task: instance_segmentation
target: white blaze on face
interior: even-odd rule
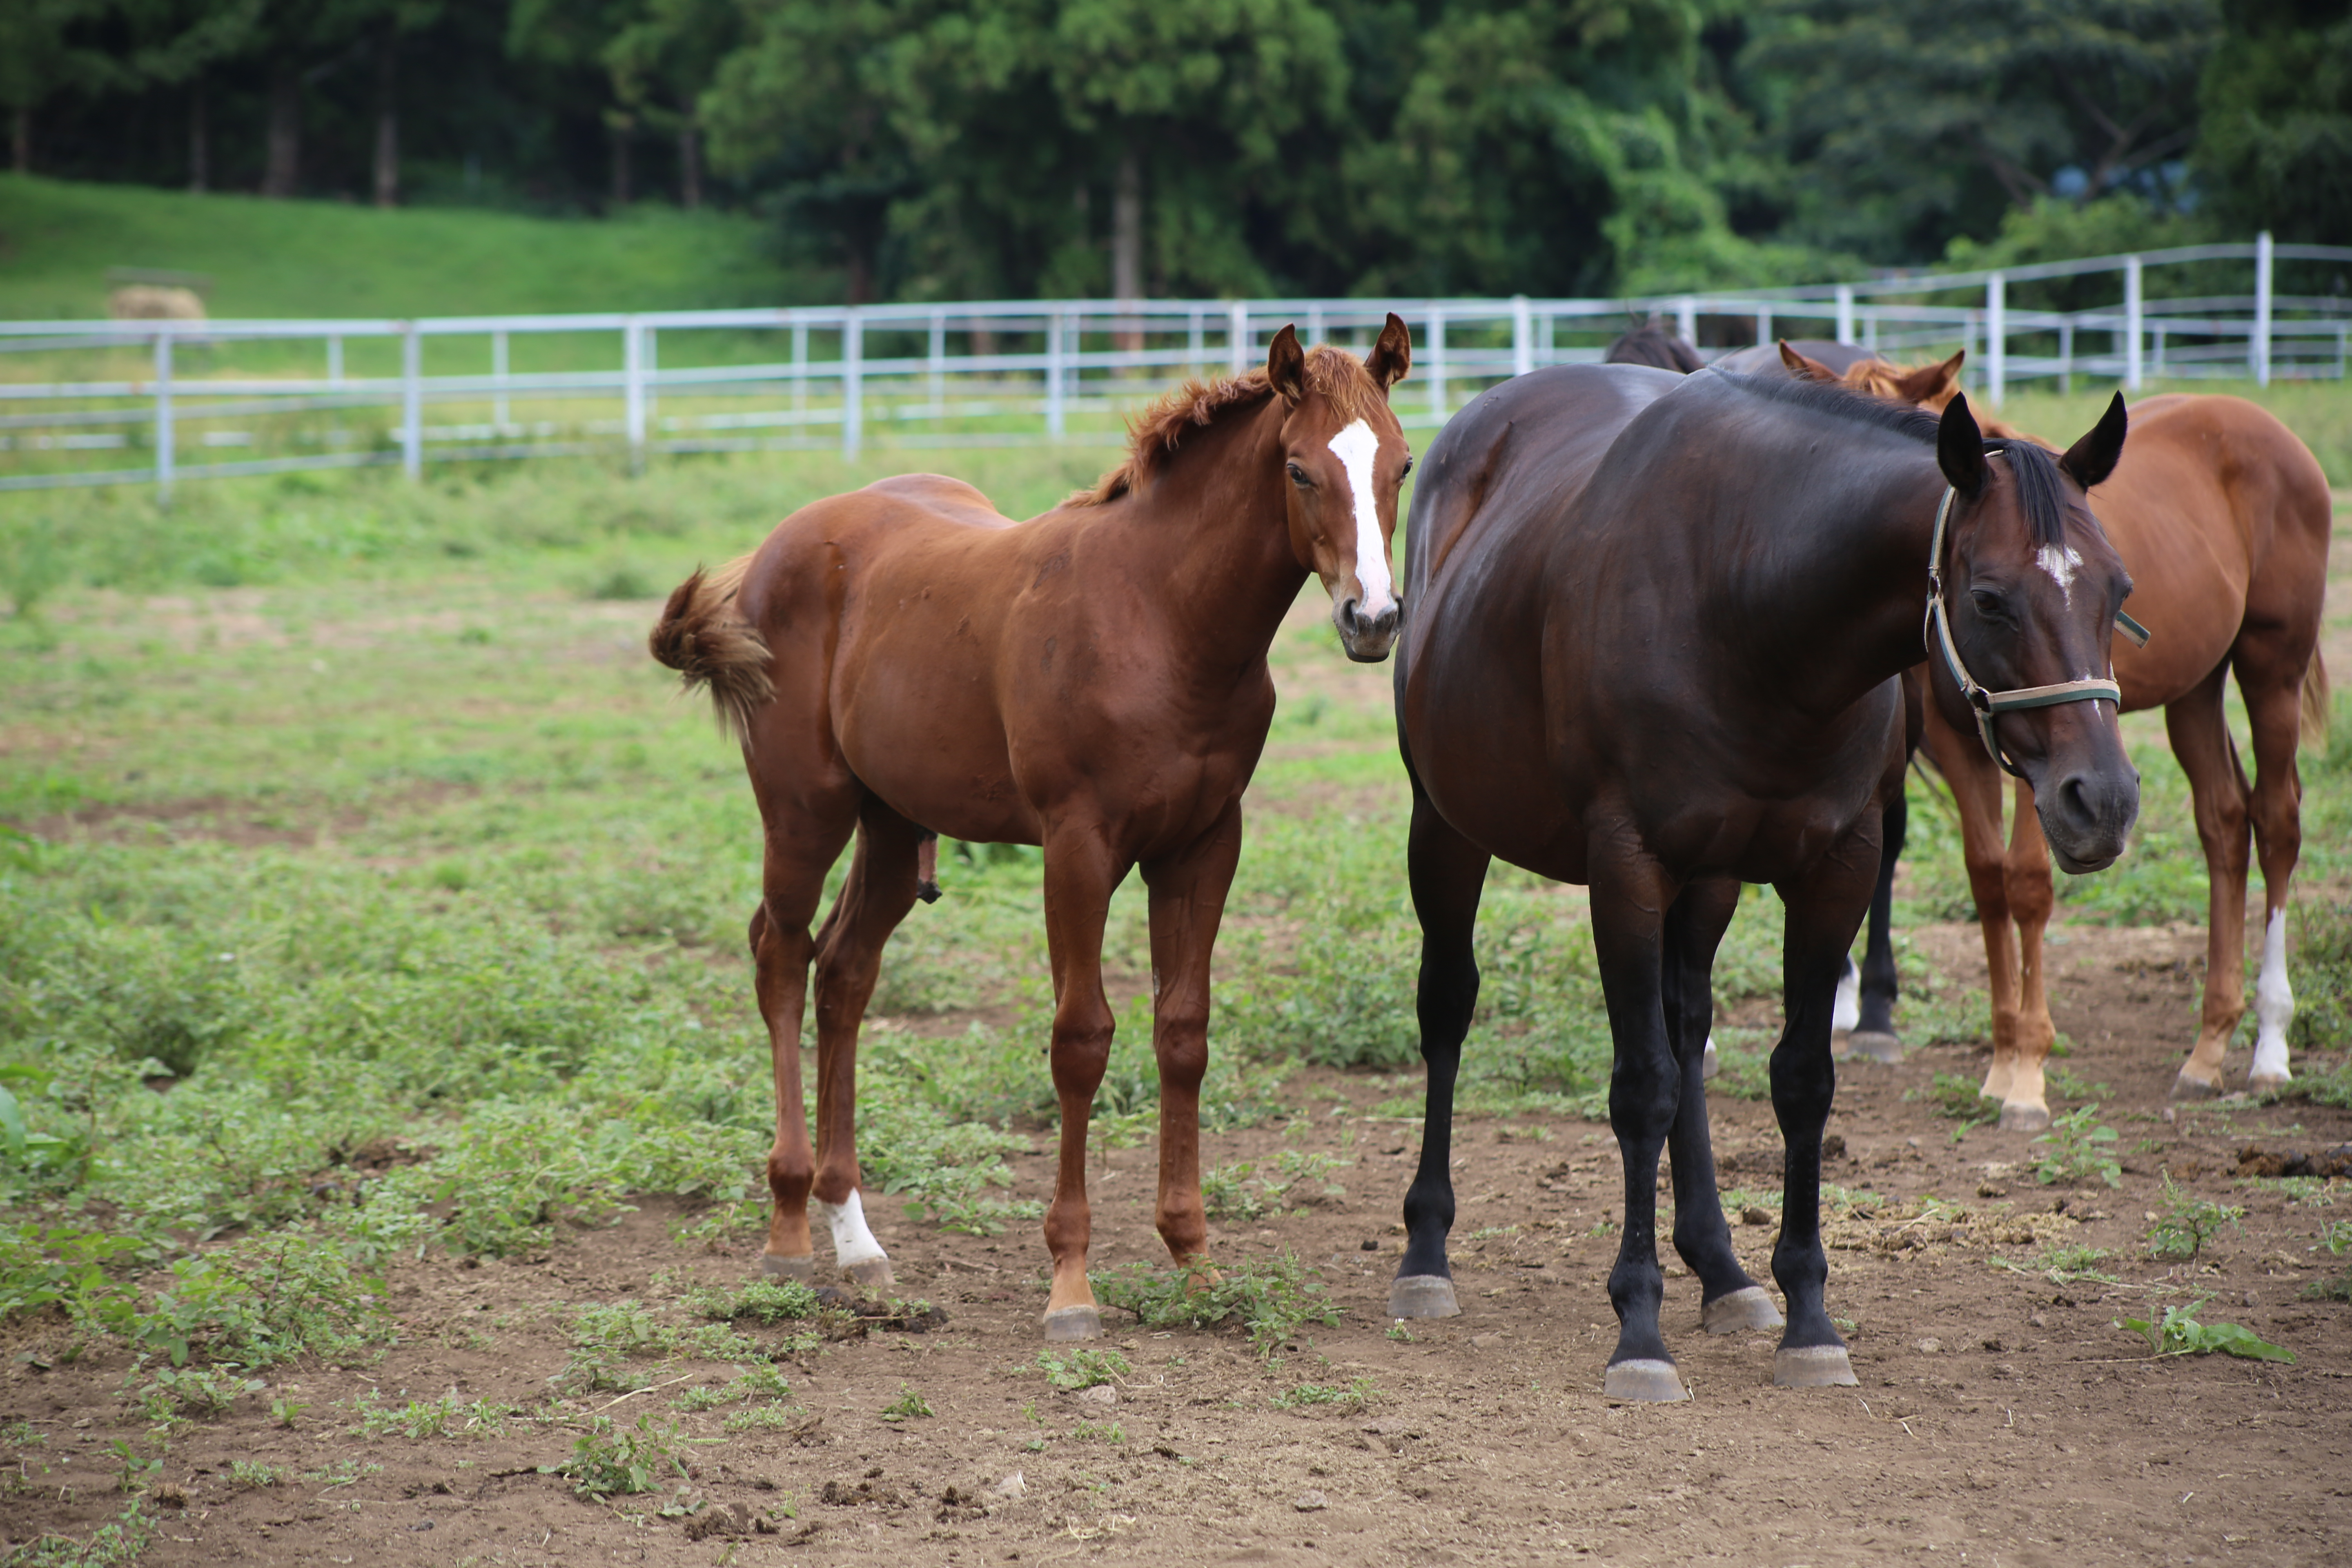
[[[1373,464],[1379,439],[1360,417],[1348,425],[1328,445],[1341,463],[1350,486],[1356,526],[1356,570],[1361,595],[1358,611],[1369,619],[1392,608],[1395,603],[1382,537],[1379,527],[1373,483]]]
[[[885,1251],[870,1231],[864,1216],[860,1194],[854,1188],[841,1205],[834,1205],[813,1197],[809,1205],[814,1215],[828,1225],[832,1235],[837,1265],[844,1268],[886,1257]]]
[[[2285,1031],[2294,1016],[2294,1005],[2287,973],[2284,910],[2271,912],[2265,932],[2263,964],[2255,993],[2258,1035],[2251,1074],[2257,1080],[2285,1081],[2291,1078]]]
[[[2061,588],[2066,603],[2071,606],[2071,583],[2076,569],[2083,564],[2083,558],[2074,547],[2046,544],[2040,548],[2037,556],[2038,563]]]

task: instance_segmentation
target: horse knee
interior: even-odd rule
[[[810,1152],[804,1149],[777,1149],[771,1152],[765,1163],[771,1192],[782,1202],[804,1203],[814,1180],[814,1163]]]

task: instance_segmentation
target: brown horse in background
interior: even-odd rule
[[[2209,953],[2200,1029],[2173,1089],[2179,1098],[2219,1094],[2226,1050],[2245,1012],[2244,929],[2251,826],[2265,883],[2264,951],[2256,992],[2257,1037],[2248,1080],[2257,1091],[2290,1079],[2286,1029],[2294,1006],[2286,970],[2284,911],[2301,839],[2297,739],[2326,731],[2328,681],[2317,647],[2331,521],[2330,492],[2317,462],[2292,431],[2257,405],[2223,395],[2160,395],[2131,407],[2131,437],[2117,468],[2097,490],[2098,514],[2136,584],[2129,612],[2154,633],[2145,648],[2119,639],[2114,658],[2125,710],[2164,708],[2169,742],[2188,778],[2209,876]],[[1943,723],[1930,702],[1923,742],[1959,804],[1968,870],[1986,941],[1996,1050],[1981,1092],[2002,1101],[2002,1128],[2037,1130],[2049,1124],[2042,1068],[2056,1032],[2048,1009],[2042,946],[2055,897],[2030,784],[2018,780],[2013,837],[2002,852],[2000,774],[1977,737]],[[1951,401],[1963,356],[1910,370],[1865,360],[1838,374],[1783,344],[1790,370],[1936,410]],[[2234,671],[2252,730],[2256,774],[2250,784],[2224,719],[2224,681]],[[1989,419],[1989,433],[2022,436]]]
[[[759,1004],[772,1040],[779,1121],[767,1171],[775,1203],[763,1262],[771,1274],[814,1277],[809,1197],[831,1227],[837,1265],[863,1284],[888,1283],[890,1264],[863,1217],[854,1133],[856,1039],[887,937],[918,899],[930,836],[1043,846],[1045,909],[1056,1007],[1049,1049],[1062,1128],[1056,1188],[1044,1224],[1054,1268],[1044,1328],[1049,1341],[1094,1337],[1101,1326],[1087,1279],[1087,1128],[1115,1029],[1101,977],[1101,942],[1113,889],[1138,866],[1148,887],[1161,1134],[1157,1229],[1178,1262],[1202,1261],[1208,1238],[1198,1168],[1198,1090],[1206,1067],[1212,948],[1242,843],[1241,804],[1276,705],[1265,654],[1309,572],[1325,584],[1349,658],[1385,658],[1400,621],[1387,551],[1409,454],[1386,395],[1410,364],[1406,328],[1393,314],[1366,360],[1277,333],[1263,373],[1181,388],[1139,418],[1125,464],[1050,512],[1015,525],[969,484],[931,475],[891,478],[797,510],[750,557],[680,585],[651,637],[654,656],[710,692],[739,736],[764,826],[763,898],[751,925]],[[800,1033],[812,959],[818,1039],[817,1137],[813,1157],[802,1093]],[[826,876],[855,829],[858,843],[846,881],[820,931],[809,931]]]

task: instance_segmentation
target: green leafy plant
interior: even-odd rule
[[[688,1479],[681,1450],[684,1441],[675,1426],[656,1426],[650,1415],[641,1415],[631,1428],[617,1428],[610,1417],[591,1416],[589,1428],[576,1437],[570,1458],[547,1469],[572,1480],[577,1494],[599,1502],[614,1496],[640,1494],[658,1489],[670,1477]]]
[[[242,1489],[260,1489],[278,1485],[284,1477],[284,1469],[263,1463],[240,1458],[231,1460],[227,1478],[233,1486]]]
[[[1106,1305],[1135,1313],[1145,1326],[1203,1328],[1237,1321],[1246,1331],[1259,1354],[1267,1356],[1308,1323],[1337,1324],[1339,1313],[1321,1284],[1310,1279],[1297,1256],[1286,1249],[1269,1258],[1212,1265],[1202,1271],[1156,1268],[1140,1263],[1098,1272],[1093,1279],[1098,1297]]]
[[[2117,1283],[2116,1277],[2098,1271],[2098,1266],[2110,1256],[2107,1250],[2084,1244],[2069,1244],[2048,1247],[2027,1265],[1995,1257],[1990,1261],[1993,1266],[2021,1274],[2037,1275],[2059,1286],[2084,1280],[2111,1284]]]
[[[2116,1326],[2145,1338],[2157,1356],[2175,1356],[2222,1352],[2232,1356],[2291,1363],[2295,1359],[2291,1352],[2264,1341],[2235,1322],[2200,1323],[2192,1315],[2211,1299],[2206,1296],[2188,1304],[2167,1307],[2160,1320],[2120,1319]]]
[[[2045,1184],[2096,1178],[2111,1188],[2121,1186],[2121,1167],[2114,1151],[2119,1136],[2112,1127],[2095,1121],[2099,1106],[2090,1103],[2053,1119],[2050,1129],[2032,1142],[2047,1149],[2036,1168],[2037,1179]]]
[[[2221,1205],[2180,1191],[2167,1171],[2162,1178],[2164,1207],[2146,1234],[2151,1255],[2166,1261],[2192,1261],[2200,1255],[2203,1245],[2224,1229],[2237,1226],[2246,1215],[2242,1206]]]
[[[236,1400],[265,1390],[267,1384],[217,1367],[156,1368],[148,1382],[131,1395],[151,1420],[162,1422],[210,1419],[226,1414]]]
[[[815,1291],[805,1284],[787,1280],[754,1279],[731,1289],[694,1289],[682,1299],[687,1310],[707,1319],[729,1322],[753,1322],[764,1325],[806,1321],[821,1310]]]
[[[1973,1079],[1950,1073],[1937,1073],[1929,1085],[1906,1091],[1906,1100],[1925,1103],[1936,1115],[1958,1122],[1962,1131],[1970,1126],[1993,1124],[1999,1121],[2000,1107],[1998,1100],[1980,1093],[1980,1086]]]
[[[898,1396],[882,1409],[881,1417],[886,1422],[897,1422],[934,1416],[936,1412],[924,1397],[908,1385],[902,1384]]]
[[[1279,1392],[1272,1397],[1271,1403],[1276,1408],[1296,1409],[1312,1406],[1338,1406],[1351,1410],[1360,1410],[1384,1395],[1370,1378],[1359,1376],[1341,1385],[1305,1384]]]
[[[2307,1298],[2320,1300],[2352,1300],[2352,1261],[2347,1261],[2345,1267],[2332,1278],[2317,1281],[2306,1288],[2305,1294]],[[2335,1221],[2327,1226],[2312,1251],[2325,1251],[2331,1257],[2344,1258],[2352,1254],[2352,1219]]]
[[[1041,1352],[1034,1364],[1055,1388],[1069,1392],[1113,1383],[1130,1374],[1131,1368],[1125,1356],[1115,1351],[1099,1351],[1082,1348],[1066,1352],[1048,1350]]]

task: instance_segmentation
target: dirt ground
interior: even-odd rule
[[[2352,1116],[2305,1105],[2219,1104],[2161,1119],[2165,1089],[2192,1032],[2197,931],[2072,928],[2054,950],[2058,1025],[2077,1043],[2072,1071],[2112,1087],[2123,1186],[2042,1186],[2021,1138],[1979,1127],[1960,1137],[1905,1091],[1983,1065],[1969,1047],[1921,1047],[1901,1065],[1845,1067],[1831,1126],[1848,1151],[1828,1179],[1884,1199],[1832,1226],[1831,1308],[1850,1321],[1859,1389],[1795,1392],[1770,1387],[1771,1337],[1700,1334],[1694,1281],[1668,1267],[1668,1338],[1696,1397],[1675,1407],[1612,1405],[1599,1392],[1613,1326],[1603,1286],[1620,1205],[1615,1146],[1601,1124],[1465,1119],[1454,1257],[1465,1315],[1394,1333],[1383,1309],[1418,1123],[1369,1115],[1393,1081],[1324,1073],[1292,1084],[1315,1109],[1313,1146],[1346,1155],[1345,1196],[1217,1237],[1227,1256],[1286,1247],[1318,1267],[1343,1316],[1262,1362],[1237,1332],[1146,1332],[1113,1311],[1108,1342],[1132,1363],[1110,1404],[1055,1392],[1035,1369],[1045,1249],[1028,1225],[991,1239],[940,1233],[875,1205],[903,1293],[945,1310],[929,1332],[877,1331],[802,1352],[782,1367],[806,1415],[794,1428],[721,1436],[718,1417],[668,1412],[677,1387],[572,1400],[570,1413],[654,1414],[700,1437],[685,1489],[597,1505],[541,1469],[569,1452],[570,1432],[521,1421],[487,1436],[358,1436],[353,1404],[372,1388],[387,1405],[444,1393],[537,1407],[566,1359],[552,1304],[658,1298],[660,1269],[731,1282],[755,1267],[755,1240],[680,1247],[656,1205],[528,1260],[406,1265],[391,1280],[403,1339],[376,1363],[281,1369],[270,1394],[308,1406],[283,1428],[257,1397],[174,1438],[153,1495],[166,1503],[147,1563],[2339,1563],[2352,1533],[2352,1320],[2342,1304],[2302,1299],[2327,1259],[2309,1250],[2332,1212],[2235,1179],[2242,1147],[2318,1148],[2352,1139]],[[114,1443],[146,1425],[121,1398],[121,1359],[39,1369],[18,1355],[56,1342],[55,1326],[20,1328],[0,1370],[0,1426],[25,1423],[5,1439],[5,1535],[87,1530],[121,1506]],[[2202,1297],[2204,1319],[2234,1321],[2295,1352],[2292,1366],[2215,1356],[2155,1360],[2113,1321]],[[1150,1143],[1097,1156],[1097,1263],[1154,1258]],[[2187,1189],[2249,1210],[2195,1266],[2154,1263],[2141,1240],[2166,1169]],[[1750,1170],[1778,1154],[1768,1106],[1717,1096],[1713,1109],[1726,1187],[1778,1185]],[[2000,1267],[2077,1241],[2110,1249],[2114,1286]],[[1941,966],[1982,965],[1969,927],[1916,932]],[[1279,1392],[1370,1380],[1367,1404],[1276,1407]],[[1266,1128],[1209,1139],[1211,1162],[1269,1155],[1283,1134]],[[1740,1253],[1761,1280],[1775,1227],[1734,1217]],[[1046,1195],[1049,1138],[1038,1132],[1015,1195]],[[231,1460],[278,1466],[289,1479],[262,1489],[232,1484]],[[882,1409],[910,1388],[937,1414],[892,1424]],[[689,1383],[724,1381],[724,1368],[681,1369]]]

